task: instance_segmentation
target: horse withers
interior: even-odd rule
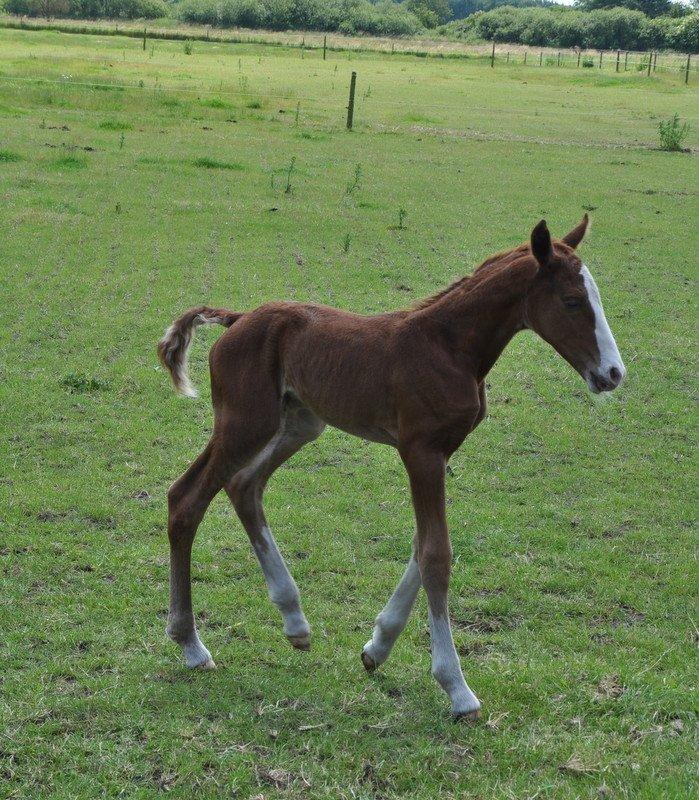
[[[268,586],[270,598],[282,613],[284,632],[293,646],[303,650],[310,648],[310,629],[301,607],[299,593],[266,522],[262,502],[264,487],[275,470],[308,442],[318,438],[327,423],[364,439],[396,447],[408,473],[416,521],[412,556],[398,586],[379,616],[360,657],[367,671],[384,663],[405,625],[421,585],[427,593],[434,676],[450,698],[453,716],[470,720],[478,718],[480,703],[465,681],[453,641],[448,610],[448,592],[452,555],[445,510],[445,470],[448,459],[486,415],[485,378],[509,341],[521,330],[531,329],[551,345],[581,375],[593,393],[615,390],[624,379],[625,369],[604,314],[597,285],[575,251],[588,229],[588,216],[561,240],[552,240],[544,220],[534,227],[528,243],[485,260],[473,273],[411,308],[369,317],[315,304],[276,301],[244,313],[198,306],[177,318],[158,345],[159,356],[181,394],[196,395],[187,375],[187,352],[195,326],[217,323],[229,328],[210,348],[210,369],[214,418],[213,433],[205,449],[170,489],[168,530],[171,553],[170,605],[167,634],[182,647],[188,667],[214,667],[212,657],[199,638],[192,609],[190,571],[192,543],[199,523],[215,494],[225,489],[249,537]]]

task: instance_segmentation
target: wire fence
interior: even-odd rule
[[[503,63],[515,65],[546,67],[607,70],[617,73],[638,72],[650,75],[659,72],[679,74],[688,83],[690,75],[699,71],[699,59],[692,60],[692,54],[667,53],[662,51],[596,50],[510,49],[493,45],[491,52],[491,66]]]
[[[686,54],[668,51],[595,50],[544,48],[535,48],[512,44],[473,44],[456,41],[415,38],[392,39],[387,37],[330,35],[319,32],[289,31],[285,32],[239,29],[222,30],[211,26],[184,25],[168,26],[129,21],[111,21],[89,22],[78,20],[54,20],[46,18],[21,18],[6,16],[0,18],[0,27],[24,30],[50,30],[67,33],[181,41],[202,41],[229,44],[263,44],[300,48],[304,51],[321,51],[324,59],[328,52],[367,53],[378,52],[429,58],[489,58],[492,66],[496,65],[599,70],[618,73],[639,72],[649,76],[659,73],[677,76],[686,83],[699,72],[699,58]]]

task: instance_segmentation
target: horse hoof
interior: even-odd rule
[[[377,665],[373,659],[367,654],[366,650],[362,650],[360,657],[364,667],[367,672],[372,672],[376,669]]]
[[[311,641],[310,634],[302,634],[304,635],[292,636],[287,636],[289,641],[295,649],[305,651],[309,651],[311,648]]]
[[[216,669],[216,665],[213,659],[209,658],[209,659],[202,663],[196,666],[197,669],[206,670],[211,670]]]
[[[458,723],[467,724],[473,724],[479,720],[480,716],[480,709],[476,709],[471,711],[465,712],[455,713],[452,717],[454,722]]]

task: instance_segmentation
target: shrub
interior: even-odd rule
[[[671,46],[676,49],[689,53],[695,53],[699,52],[699,12],[695,12],[679,20],[671,36],[672,41]]]
[[[267,14],[264,4],[259,0],[221,0],[217,4],[216,8],[218,15],[217,24],[226,27],[231,27],[236,26],[253,28],[258,27],[262,27],[265,23]]]
[[[604,8],[588,11],[562,7],[532,8],[501,6],[486,12],[479,12],[466,19],[441,27],[441,32],[460,39],[471,40],[478,38],[492,41],[518,43],[534,46],[573,47],[603,49],[645,50],[649,48],[670,48],[686,52],[699,52],[699,11],[684,16],[649,18],[640,11],[624,7]]]
[[[669,119],[665,121],[661,121],[658,126],[661,145],[661,149],[675,152],[684,150],[682,145],[689,131],[689,123],[680,123],[679,115],[676,113]]]
[[[178,18],[182,21],[197,24],[205,24],[216,25],[219,23],[217,6],[216,0],[185,0],[177,6],[176,13]]]
[[[167,16],[170,12],[170,6],[163,0],[6,0],[5,7],[6,12],[20,15],[95,19],[100,18],[130,19],[145,18],[149,19]]]

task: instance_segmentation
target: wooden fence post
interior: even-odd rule
[[[653,54],[651,51],[648,55],[648,59],[647,76],[650,76],[653,58]]]
[[[351,75],[349,94],[349,100],[347,108],[347,129],[351,131],[353,127],[354,101],[355,97],[356,77],[356,73],[354,70]]]
[[[144,27],[143,37],[142,46],[143,51],[147,50],[146,49],[146,45],[147,29]]]
[[[600,50],[599,67],[599,69],[602,69],[602,60],[604,51],[602,50]]]
[[[542,66],[543,55],[543,51],[540,52],[539,62],[539,66]]]
[[[627,50],[625,53],[624,70],[626,73],[627,69],[629,52]]]
[[[510,52],[508,51],[507,50],[506,59],[506,63],[509,63],[510,56]]]
[[[580,66],[581,56],[581,52],[582,51],[578,50],[577,59],[577,68],[581,67]]]
[[[527,63],[527,52],[525,49],[524,56],[524,65],[528,64]]]
[[[685,84],[688,84],[689,74],[690,70],[690,66],[691,54],[688,54],[687,59],[685,71]]]
[[[491,64],[490,65],[492,69],[494,67],[495,53],[495,40],[493,40],[492,45],[491,60]]]
[[[616,65],[616,72],[618,73],[620,70],[620,51],[618,48],[617,52]]]
[[[327,35],[324,35],[323,46],[323,58],[324,62],[326,60],[327,40]]]
[[[655,72],[656,71],[658,55],[658,54],[657,50],[654,55],[653,72]]]

